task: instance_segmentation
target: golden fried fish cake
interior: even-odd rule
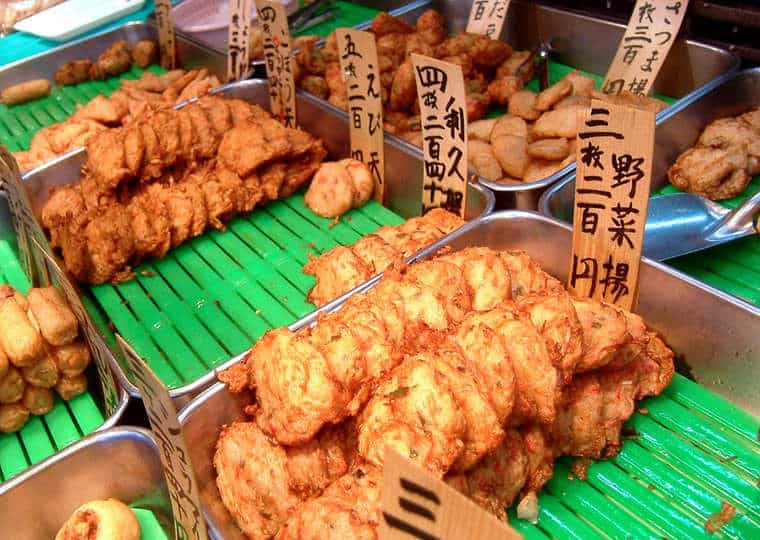
[[[516,299],[521,295],[533,292],[541,292],[559,289],[563,289],[562,285],[558,280],[551,276],[541,269],[537,262],[523,251],[519,250],[507,250],[498,252],[499,256],[507,266],[510,275],[512,291],[512,297]]]
[[[584,298],[571,297],[571,299],[582,328],[583,354],[575,369],[576,373],[598,369],[608,364],[628,340],[629,336],[625,317],[621,311],[608,304]]]
[[[378,235],[370,234],[363,237],[349,247],[369,269],[372,275],[379,273],[383,271],[399,258],[400,253]]]
[[[691,148],[682,153],[668,171],[668,177],[671,183],[679,189],[707,197],[713,200],[721,200],[737,196],[745,190],[751,179],[747,171],[748,161],[748,154],[743,147],[731,146],[725,149],[709,147],[703,147]]]
[[[473,292],[471,285],[472,282],[467,279],[467,271],[463,272],[455,263],[438,260],[426,260],[412,265],[407,271],[406,275],[408,279],[425,286],[433,290],[438,289],[446,292],[442,297],[448,318],[455,322],[460,322],[473,307],[471,299]]]
[[[312,257],[303,269],[303,273],[317,276],[317,283],[307,296],[308,300],[318,306],[324,305],[368,280],[373,274],[371,269],[348,247],[342,246],[337,246],[318,257]]]
[[[61,293],[55,286],[39,288],[35,287],[28,290],[27,297],[30,313],[36,325],[43,337],[50,345],[57,346],[66,345],[72,342],[77,338],[79,331],[79,325],[77,319]]]
[[[103,283],[110,280],[129,267],[135,253],[135,241],[128,213],[123,206],[112,205],[104,209],[88,223],[84,229],[84,238],[90,265],[87,282],[95,284]]]
[[[472,309],[476,311],[486,311],[500,305],[511,298],[511,289],[510,274],[499,253],[489,248],[477,247],[472,247],[440,257],[436,260],[446,261],[454,264],[461,268],[472,295]]]

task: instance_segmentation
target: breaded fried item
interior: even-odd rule
[[[494,155],[504,172],[508,175],[517,178],[522,178],[530,162],[527,150],[528,146],[527,139],[523,137],[512,135],[500,135],[493,137],[492,135],[491,143]]]
[[[672,184],[682,190],[701,195],[713,200],[721,200],[734,197],[743,192],[751,179],[747,171],[748,158],[746,151],[742,147],[732,146],[727,149],[708,147],[691,148],[682,153],[668,171],[668,178]]]
[[[563,160],[570,154],[570,147],[566,138],[552,138],[550,139],[543,139],[532,142],[527,146],[527,153],[530,157],[540,159],[552,161]]]
[[[115,499],[108,499],[99,501],[90,501],[80,506],[64,524],[57,534],[54,540],[140,540],[140,525],[133,512],[127,505]]]
[[[542,114],[536,121],[533,127],[533,133],[536,138],[547,138],[560,137],[568,139],[576,137],[578,130],[578,115],[581,109],[578,107],[568,107],[561,109],[548,111]]]
[[[432,46],[439,45],[446,37],[445,21],[442,15],[433,9],[428,9],[419,16],[415,24],[416,31],[422,38],[425,42]]]
[[[304,198],[304,203],[317,214],[324,217],[337,217],[345,213],[352,208],[362,207],[370,198],[374,190],[374,179],[366,164],[354,159],[345,159],[337,162],[325,162],[320,165]]]
[[[7,373],[10,366],[10,362],[7,355],[0,344],[0,380]]]
[[[83,373],[90,363],[91,359],[90,351],[88,346],[81,338],[70,344],[53,348],[51,352],[57,368],[63,376],[74,377]]]
[[[252,540],[272,538],[284,523],[304,501],[319,496],[330,483],[347,472],[350,465],[352,451],[346,446],[345,433],[342,428],[328,428],[316,438],[304,446],[291,448],[275,445],[254,423],[237,422],[225,427],[219,437],[214,457],[214,466],[217,472],[217,485],[223,501],[242,531]]]
[[[22,368],[21,371],[23,379],[29,384],[41,388],[53,388],[58,381],[59,374],[57,365],[50,351],[46,351],[46,356],[35,365]],[[69,345],[63,346],[68,347]]]
[[[399,252],[396,250],[380,237],[374,234],[370,234],[359,239],[359,240],[349,248],[367,267],[372,275],[382,272],[392,264],[399,259]]]
[[[38,329],[30,320],[27,313],[13,295],[0,298],[0,344],[12,364],[17,367],[24,367],[33,365],[41,359],[44,354],[44,341]]]
[[[83,106],[78,106],[76,113],[70,119],[77,120],[91,120],[106,125],[119,125],[128,113],[128,109],[124,103],[117,100],[112,100],[102,95],[98,95]]]
[[[347,247],[338,246],[318,257],[311,258],[303,269],[304,273],[317,276],[317,283],[307,296],[308,300],[318,306],[325,304],[364,282],[373,275],[372,270],[354,251]]]
[[[125,158],[124,136],[120,129],[106,130],[100,135],[88,141],[87,146],[87,167],[103,191],[113,190],[117,188],[122,180],[128,176],[129,170],[126,165]]]
[[[132,62],[131,51],[131,47],[127,41],[121,40],[112,43],[106,49],[96,60],[90,71],[90,77],[93,79],[102,79],[121,74],[128,70]]]
[[[55,398],[53,391],[48,388],[43,388],[30,385],[26,385],[21,402],[23,406],[27,408],[32,415],[39,416],[43,415],[52,410]]]
[[[81,394],[87,389],[87,378],[83,372],[82,374],[74,376],[61,376],[55,386],[55,389],[58,394],[63,400],[68,401]]]
[[[14,367],[9,367],[5,375],[0,380],[0,403],[4,404],[8,404],[16,402],[22,398],[26,384],[19,370]]]
[[[452,263],[461,269],[465,280],[468,285],[472,299],[472,310],[477,311],[487,311],[502,304],[511,298],[511,285],[509,271],[497,252],[487,248],[472,247],[439,257],[436,261],[443,261]]]
[[[508,111],[510,115],[519,117],[531,121],[537,120],[541,116],[541,112],[536,107],[536,94],[529,90],[520,90],[511,95],[509,102]]]
[[[0,404],[0,432],[5,433],[12,433],[20,430],[25,425],[29,418],[30,412],[22,403],[18,402],[17,403],[5,404]]]
[[[540,92],[536,97],[534,107],[541,112],[546,111],[553,107],[559,101],[571,93],[573,86],[567,78],[563,78],[555,84]]]
[[[596,85],[592,78],[583,75],[574,69],[561,80],[569,82],[572,88],[571,91],[571,95],[589,98],[594,90]]]
[[[84,229],[84,237],[90,266],[87,280],[91,283],[102,283],[112,279],[120,273],[126,271],[135,252],[135,245],[132,227],[126,210],[122,207],[114,205],[105,209],[88,223]]]
[[[377,530],[380,519],[380,506],[382,482],[382,472],[378,468],[362,464],[330,485],[321,496],[306,502],[283,526],[276,536],[277,540],[369,540],[377,538]]]
[[[90,79],[90,71],[93,63],[89,60],[73,60],[63,64],[55,71],[54,78],[56,83],[64,85],[72,85],[84,82]]]
[[[380,37],[387,34],[398,33],[402,34],[411,33],[414,31],[414,27],[413,27],[399,18],[390,15],[386,12],[381,12],[372,20],[371,29],[375,36]]]
[[[43,288],[33,288],[28,291],[27,296],[31,312],[42,335],[49,344],[56,346],[66,345],[74,341],[78,335],[78,322],[62,294],[56,287],[51,286]]]
[[[521,296],[533,292],[549,292],[557,290],[563,290],[562,284],[556,279],[541,269],[537,262],[523,251],[519,250],[508,250],[498,252],[499,256],[508,268],[511,282],[512,292],[512,297],[516,299]]]
[[[514,76],[506,76],[495,80],[490,83],[487,90],[492,102],[501,105],[508,105],[512,97],[516,93],[522,89],[523,83],[521,78]]]

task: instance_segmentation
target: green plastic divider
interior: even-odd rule
[[[305,299],[315,279],[302,273],[302,268],[312,255],[318,255],[338,245],[349,244],[385,225],[394,225],[404,222],[402,218],[373,201],[344,215],[337,221],[317,216],[305,206],[300,192],[230,221],[225,232],[210,231],[170,251],[164,259],[147,261],[135,269],[135,279],[116,285],[106,284],[91,287],[92,296],[101,311],[95,310],[101,329],[113,328],[122,335],[170,388],[177,388],[191,383],[246,349],[269,329],[287,325],[313,311],[316,307]]]
[[[517,519],[513,508],[508,511],[510,524],[527,538],[585,539],[598,538],[622,539],[635,538],[760,538],[760,491],[757,484],[760,474],[759,420],[680,375],[676,376],[662,395],[644,400],[627,424],[629,435],[617,457],[589,464],[586,480],[580,480],[571,471],[572,458],[562,458],[556,462],[554,475],[539,496],[539,516],[537,525]],[[705,529],[705,522],[721,509],[722,501],[733,505],[737,512],[716,534],[709,534]]]
[[[165,532],[162,528],[154,513],[147,509],[139,508],[132,508],[140,526],[140,540],[169,540]]]
[[[104,419],[88,390],[67,403],[57,397],[53,409],[42,417],[31,417],[29,421],[18,433],[0,434],[0,482],[9,479],[68,445],[80,439],[103,424]],[[17,255],[7,241],[0,241],[0,283],[10,284],[19,291],[26,293],[30,285],[18,261]]]
[[[694,277],[728,293],[739,297],[756,305],[760,305],[760,236],[753,235],[748,237],[727,243],[701,252],[666,261],[666,263]],[[727,208],[734,208],[760,189],[760,176],[755,176],[744,192],[737,197],[723,201],[716,201]],[[680,192],[677,188],[668,184],[653,194],[656,196]]]

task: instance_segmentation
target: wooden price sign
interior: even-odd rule
[[[292,70],[292,54],[291,39],[286,11],[283,4],[275,1],[263,0],[256,0],[259,21],[264,37],[264,56],[268,80],[271,112],[287,127],[296,128],[295,83]]]
[[[465,95],[462,71],[461,66],[413,53],[411,56],[414,68],[420,108],[423,137],[424,165],[423,177],[422,206],[423,213],[434,208],[443,208],[464,218],[466,207],[468,165],[467,152],[467,124]]]
[[[590,109],[580,113],[578,121],[580,128],[577,138],[577,162],[572,257],[568,285],[577,295],[607,302],[632,311],[636,303],[639,269],[650,190],[655,122],[655,114],[649,111],[592,100]]]
[[[155,13],[159,34],[159,45],[161,66],[165,69],[170,70],[175,68],[176,64],[176,54],[175,35],[171,12],[172,5],[170,0],[155,0]]]
[[[465,32],[481,34],[493,39],[499,39],[509,6],[509,0],[474,0],[471,9]]]
[[[429,540],[448,540],[474,538],[481,540],[515,540],[523,538],[516,531],[454,489],[410,461],[389,447],[386,451],[382,491],[382,515],[379,528],[379,539],[384,540],[407,540],[414,538]]]
[[[204,540],[208,538],[206,526],[201,509],[199,491],[189,454],[177,416],[176,409],[167,389],[157,376],[121,336],[116,333],[116,338],[142,397],[153,433],[157,440],[174,516],[175,539],[187,539]]]
[[[108,417],[115,411],[119,404],[118,395],[110,365],[111,353],[84,306],[78,293],[66,274],[56,260],[46,241],[42,246],[34,236],[32,241],[36,249],[43,254],[47,268],[52,275],[57,286],[61,289],[68,304],[77,319],[85,340],[89,347],[96,367],[104,401],[104,407]]]
[[[253,5],[253,0],[231,0],[229,5],[230,9],[230,23],[228,29],[228,42],[227,75],[227,80],[240,80],[246,77],[249,69],[249,52],[251,9]]]
[[[681,1],[669,0],[637,0],[627,27],[611,66],[604,81],[602,88],[605,93],[616,94],[625,91],[644,96],[648,94],[676,38],[688,7],[688,0]]]
[[[375,179],[374,199],[382,204],[384,187],[384,163],[383,118],[378,63],[375,38],[371,33],[351,29],[341,28],[336,30],[341,71],[348,90],[350,140],[352,157],[367,164]]]

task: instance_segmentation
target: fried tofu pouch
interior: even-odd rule
[[[140,540],[140,525],[132,510],[123,503],[115,499],[87,502],[79,507],[64,524],[57,534],[54,540]]]
[[[26,311],[13,293],[9,296],[0,297],[0,345],[12,364],[18,367],[25,367],[33,365],[44,355],[44,341],[41,334],[29,318]]]
[[[78,337],[78,321],[59,290],[54,286],[43,288],[33,288],[29,290],[27,297],[31,311],[42,335],[49,344],[55,346],[69,345]]]

